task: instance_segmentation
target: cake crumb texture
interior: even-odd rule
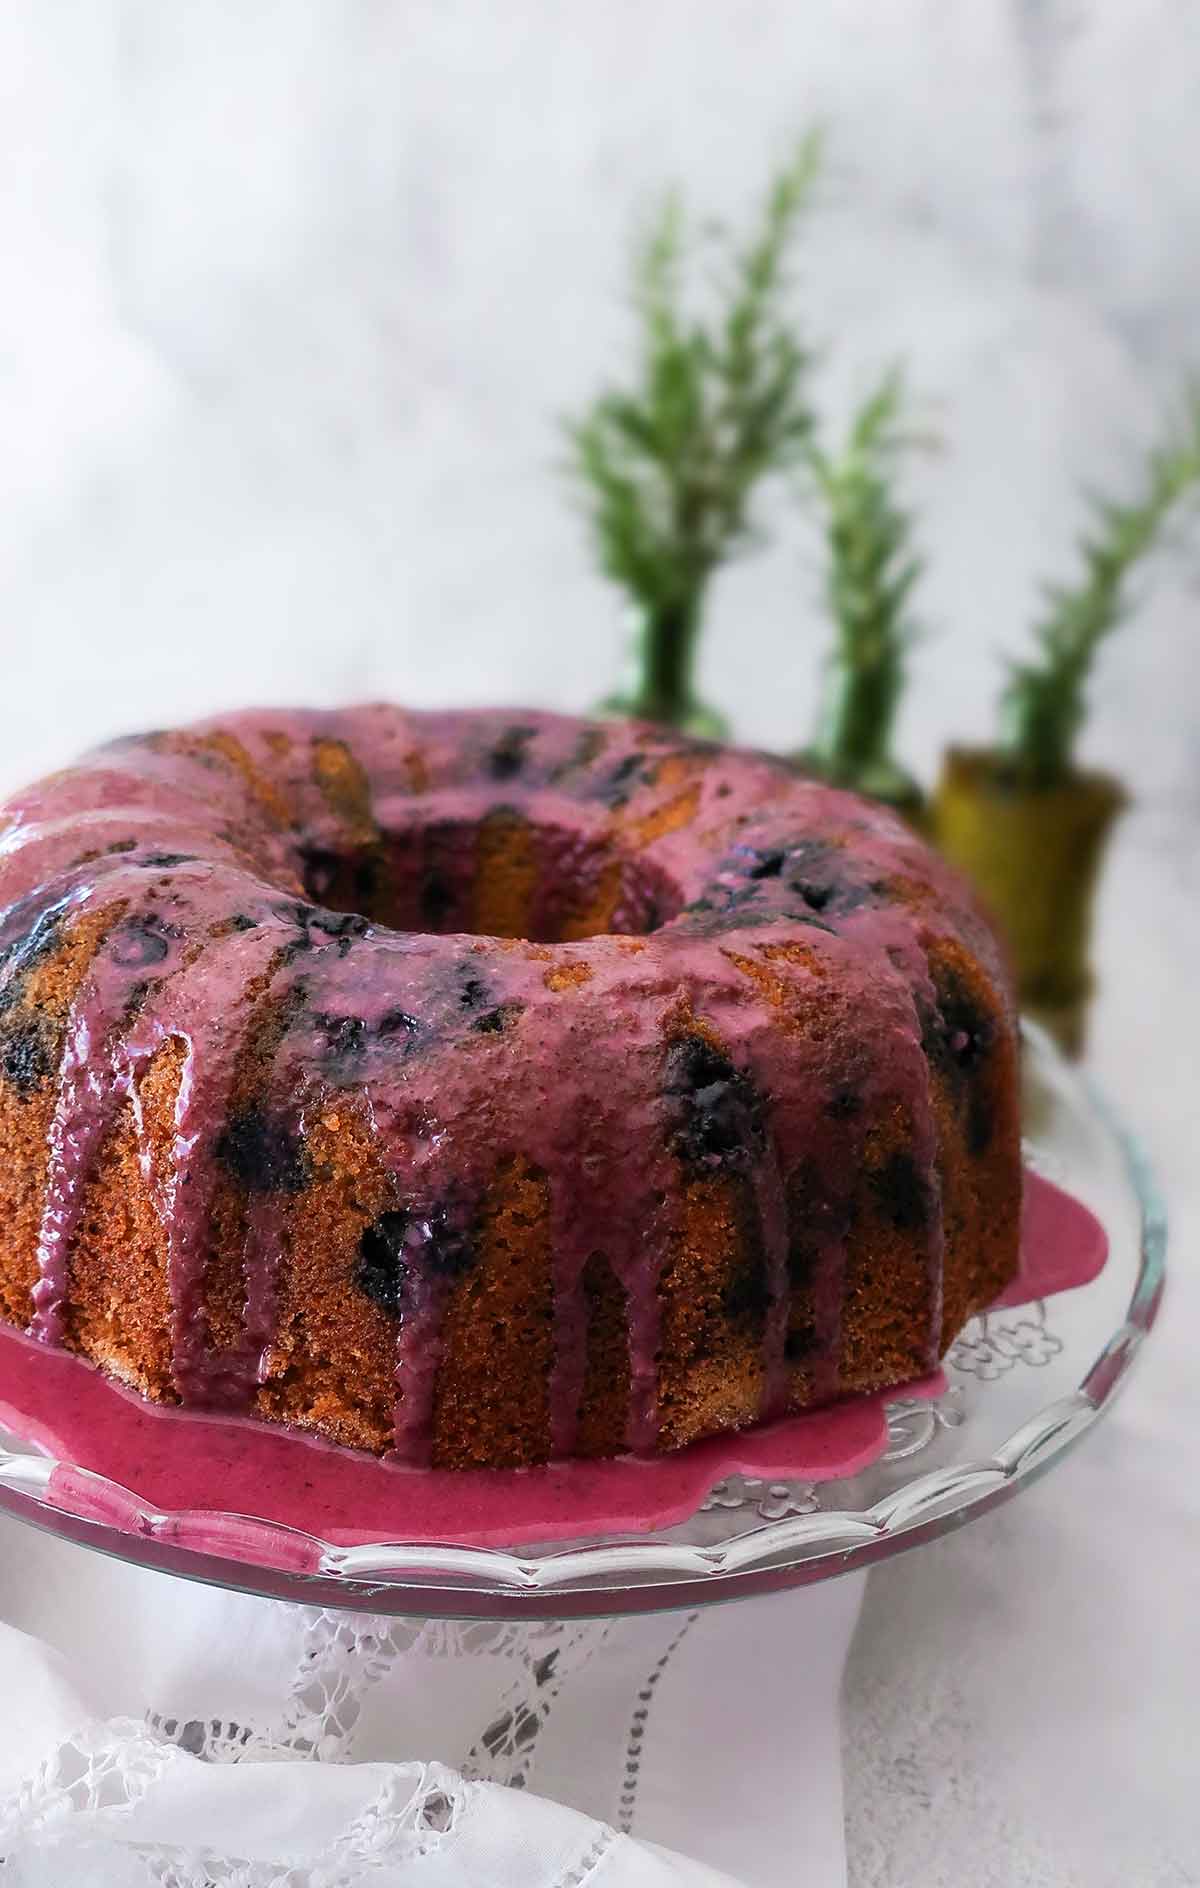
[[[961,881],[893,816],[761,755],[684,740],[662,729],[509,711],[417,714],[382,705],[341,711],[265,711],[116,742],[11,799],[0,822],[0,1317],[86,1358],[148,1398],[302,1427],[341,1445],[459,1471],[658,1449],[920,1377],[1016,1273],[1021,1191],[1017,1037],[1010,977],[993,935]]]

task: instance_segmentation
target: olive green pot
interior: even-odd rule
[[[1078,1055],[1084,1046],[1087,1009],[1093,986],[1090,951],[1093,900],[1108,836],[1128,798],[1119,782],[1101,773],[1075,772],[1060,784],[1042,788],[1022,783],[1002,756],[989,750],[950,749],[932,803],[933,838],[946,857],[972,879],[1007,938],[1014,965],[1022,1010],[1047,1027],[1067,1054]]]

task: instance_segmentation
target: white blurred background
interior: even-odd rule
[[[826,351],[820,401],[835,416],[884,362],[901,354],[943,446],[915,475],[930,569],[901,752],[928,779],[946,740],[988,734],[1004,656],[1023,648],[1040,578],[1068,568],[1082,482],[1121,488],[1174,387],[1200,360],[1200,39],[1194,0],[262,0],[8,0],[0,13],[0,559],[4,660],[0,786],[12,786],[107,734],[257,701],[526,701],[584,709],[615,679],[624,630],[559,478],[556,421],[624,360],[626,266],[634,220],[661,184],[678,180],[699,209],[743,213],[799,130],[818,119],[829,129],[830,175],[802,245],[797,312]],[[1081,1639],[1069,1712],[1122,1713],[1110,1777],[1024,1799],[1005,1765],[1025,1727],[988,1713],[985,1670],[967,1682],[957,1630],[992,1566],[1009,1594],[1058,1501],[1103,1509],[1115,1464],[1144,1484],[1137,1423],[1197,1428],[1195,1374],[1177,1370],[1169,1395],[1144,1382],[1109,1454],[1094,1448],[1026,1503],[887,1577],[852,1674],[849,1779],[854,1880],[999,1881],[979,1860],[1022,1841],[1027,1880],[1068,1881],[1081,1804],[1112,1821],[1112,1881],[1193,1879],[1141,1868],[1147,1823],[1170,1858],[1193,1854],[1194,1802],[1172,1771],[1166,1724],[1191,1720],[1186,1668],[1143,1611],[1121,1623],[1120,1708]],[[1195,1180],[1200,772],[1200,532],[1189,549],[1160,561],[1134,619],[1104,656],[1085,753],[1129,780],[1140,801],[1119,832],[1100,907],[1096,1063],[1156,1151],[1178,1202],[1181,1246],[1200,1233]],[[728,572],[712,609],[701,684],[748,740],[793,746],[810,733],[824,635],[812,528],[783,506],[784,542]],[[1013,1626],[1036,1670],[1070,1634],[1114,1635],[1100,1599],[1122,1578],[1115,1546],[1107,1584],[1069,1583]],[[1195,1283],[1178,1286],[1173,1315],[1197,1328]],[[1147,1564],[1160,1548],[1151,1501],[1138,1522]],[[902,1657],[888,1623],[899,1594],[909,1612]],[[958,1799],[944,1787],[947,1739],[956,1751]],[[1131,1756],[1139,1743],[1159,1753],[1143,1774]],[[942,1565],[933,1612],[919,1598]],[[937,1875],[919,1865],[936,1834]]]
[[[559,475],[556,420],[625,359],[627,258],[635,220],[664,183],[680,181],[699,210],[748,213],[770,168],[812,120],[828,126],[831,172],[800,252],[797,313],[828,353],[819,391],[831,414],[887,360],[902,355],[943,448],[917,475],[931,566],[922,600],[927,624],[902,743],[927,774],[943,739],[987,731],[1003,653],[1020,649],[1042,577],[1068,557],[1082,479],[1118,483],[1183,368],[1198,365],[1200,36],[1190,0],[815,0],[605,0],[604,6],[502,0],[9,0],[0,13],[0,552],[8,697],[3,784],[103,733],[257,700],[527,700],[584,708],[612,681],[623,641],[616,599],[597,577]],[[788,508],[786,543],[731,570],[715,598],[702,679],[748,739],[793,745],[810,732],[821,631],[816,552],[804,520]],[[1104,661],[1090,750],[1120,768],[1133,757],[1131,721],[1157,729],[1138,757],[1149,790],[1197,795],[1196,608],[1175,574]]]

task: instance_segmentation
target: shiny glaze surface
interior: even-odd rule
[[[184,1403],[234,1410],[250,1403],[271,1343],[284,1213],[306,1182],[305,1121],[340,1096],[365,1108],[394,1187],[397,1453],[407,1462],[427,1459],[443,1306],[471,1255],[472,1228],[498,1159],[517,1152],[550,1179],[555,1283],[554,1453],[571,1454],[585,1361],[584,1266],[600,1251],[627,1294],[631,1371],[630,1447],[654,1447],[660,1274],[676,1230],[680,1171],[742,1175],[753,1192],[767,1282],[763,1418],[783,1408],[788,1278],[787,1181],[803,1166],[814,1201],[815,1401],[836,1396],[844,1227],[837,1209],[873,1118],[899,1109],[911,1125],[912,1175],[932,1283],[928,1367],[938,1360],[941,1238],[928,1060],[933,1037],[956,1047],[926,963],[931,938],[966,944],[1004,991],[993,940],[956,877],[892,814],[810,782],[769,757],[682,742],[659,731],[511,711],[421,715],[382,706],[343,711],[251,713],[110,747],[8,801],[0,835],[0,996],[88,910],[112,915],[69,1017],[52,1132],[32,1335],[60,1342],[72,1238],[104,1138],[158,1050],[174,1039],[185,1049],[169,1187],[156,1199],[168,1245],[175,1386]],[[497,815],[530,835],[533,930],[550,939],[618,867],[619,887],[606,934],[560,943],[485,937],[466,930],[478,829]],[[236,1172],[249,1191],[243,1335],[232,1349],[214,1342],[203,1315],[210,1205],[221,1167]],[[321,886],[348,856],[367,863],[402,923],[385,924],[320,904]],[[265,1004],[285,1019],[251,1109],[230,1120],[230,1091],[246,1031]],[[367,793],[350,801],[322,784],[317,758],[348,756]],[[793,1028],[763,982],[775,978],[815,1027]]]

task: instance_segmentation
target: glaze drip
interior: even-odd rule
[[[811,1402],[839,1394],[848,1220],[845,1177],[865,1158],[870,1123],[886,1117],[910,1124],[895,1198],[919,1216],[930,1303],[925,1366],[939,1356],[942,1258],[938,1134],[929,1095],[930,1018],[968,1099],[982,1032],[962,992],[934,987],[930,945],[965,938],[1000,980],[991,938],[952,877],[895,819],[760,757],[679,742],[639,727],[594,728],[544,715],[414,715],[376,707],[340,713],[261,714],[117,745],[9,802],[0,849],[0,1024],[16,1013],[39,955],[86,917],[103,912],[106,926],[66,1017],[41,1219],[31,1332],[45,1343],[64,1343],[72,1251],[102,1148],[128,1106],[167,1247],[173,1390],[184,1404],[249,1408],[270,1371],[292,1209],[312,1183],[311,1124],[345,1102],[363,1111],[387,1182],[387,1205],[366,1225],[355,1265],[358,1287],[396,1326],[395,1452],[414,1464],[429,1460],[446,1308],[467,1271],[497,1162],[518,1153],[550,1180],[554,1366],[549,1391],[550,1452],[567,1457],[575,1448],[588,1355],[586,1267],[599,1254],[623,1290],[628,1324],[630,1448],[649,1451],[660,1435],[661,1274],[680,1233],[681,1175],[735,1175],[750,1204],[761,1261],[762,1417],[787,1407],[799,1353]],[[235,1188],[244,1221],[242,1330],[234,1343],[218,1343],[204,1310],[215,1201],[221,1186]],[[139,1098],[146,1071],[171,1043],[182,1053],[169,1160],[156,1157]],[[46,1062],[14,1037],[11,1062],[31,1090],[46,1079]],[[501,832],[508,875],[488,879],[479,863]],[[811,1303],[802,1337],[788,1344],[798,1280]]]

